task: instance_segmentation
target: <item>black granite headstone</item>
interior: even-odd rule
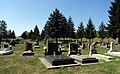
[[[25,51],[31,50],[32,51],[33,51],[32,44],[33,43],[26,42],[26,46]]]
[[[69,46],[69,55],[74,54],[76,55],[78,52],[78,44],[76,43],[70,43]]]
[[[32,47],[32,43],[28,42],[26,42],[26,46],[25,51],[21,54],[24,55],[34,55],[33,48]]]
[[[55,55],[60,55],[61,53],[60,49],[59,51],[58,49],[58,45],[60,44],[56,43],[48,43],[48,51],[44,53],[46,54],[44,55],[53,55],[55,52]]]

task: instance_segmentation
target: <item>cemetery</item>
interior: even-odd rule
[[[111,3],[111,6],[109,6],[109,9],[107,8],[106,11],[105,10],[103,11],[103,8],[101,8],[106,6],[102,6],[102,7],[97,4],[96,0],[92,2],[95,2],[93,4],[91,3],[92,1],[85,1],[85,4],[84,1],[77,1],[76,4],[70,5],[69,4],[72,4],[73,3],[73,1],[63,1],[63,0],[59,1],[49,1],[47,2],[46,1],[34,1],[34,2],[32,0],[30,1],[24,2],[21,0],[20,2],[19,1],[10,2],[8,1],[8,2],[1,1],[1,4],[0,5],[5,5],[0,7],[2,7],[2,11],[0,15],[0,74],[120,74],[120,16],[119,13],[120,13],[120,0],[109,1],[109,2],[106,1],[103,2],[102,0],[100,2],[98,1],[98,2],[100,5],[104,5],[103,3],[106,2],[106,3]],[[51,10],[51,7],[56,7],[56,9],[48,15],[48,19],[46,20],[47,13],[48,13],[48,10]],[[86,24],[86,17],[89,17]],[[10,9],[6,16],[6,11],[8,11],[8,9]],[[63,6],[61,7],[61,2],[63,3]],[[108,19],[104,16],[108,15]],[[79,3],[82,3],[87,5],[83,5]],[[107,14],[102,12],[109,12]],[[52,4],[53,6],[51,6],[51,2],[53,2]],[[63,12],[60,11],[59,8],[60,8]],[[100,15],[101,13],[106,15]],[[90,10],[88,11],[88,8],[90,8]],[[58,3],[60,4],[59,6],[58,6]],[[77,4],[81,6],[77,6]],[[98,13],[98,9],[100,13]],[[101,21],[101,23],[97,23]],[[66,15],[62,14],[65,13]],[[95,23],[93,22],[94,19]],[[46,4],[46,3],[49,3],[49,4]],[[19,20],[18,20],[18,17],[19,17]],[[107,4],[105,5],[108,6]],[[47,7],[48,9],[45,8]],[[83,21],[80,20],[82,19]],[[37,4],[36,2],[38,2]],[[69,3],[69,2],[71,2],[71,3]],[[86,2],[88,2],[87,4]],[[14,3],[16,3],[15,5]],[[21,6],[23,4],[23,6]],[[10,7],[9,5],[11,5]],[[29,5],[31,5],[30,7]],[[73,6],[73,8],[71,6]],[[5,9],[4,7],[6,7]],[[16,9],[15,7],[17,7]],[[59,7],[58,9],[57,7]],[[100,9],[99,7],[101,7]],[[42,10],[40,10],[42,8]],[[43,9],[45,9],[44,11]],[[40,14],[38,15],[38,13]],[[3,15],[1,16],[1,14]],[[81,15],[83,15],[82,17]],[[11,16],[13,17],[11,18]],[[41,17],[40,19],[39,17]],[[75,18],[73,19],[73,17]],[[79,19],[78,17],[80,17]],[[107,20],[107,22],[105,20]],[[37,24],[36,26],[35,24]],[[8,3],[8,4],[5,4]],[[53,5],[56,5],[56,6]],[[86,10],[87,7],[87,10]],[[31,10],[28,10],[31,9]],[[94,9],[94,10],[91,10]],[[81,13],[84,13],[84,14]],[[9,28],[12,28],[12,29]],[[11,30],[14,29],[14,30]],[[68,5],[67,4],[68,3]],[[89,5],[89,7],[88,6]],[[13,21],[14,20],[14,22]],[[34,25],[34,27],[33,26]]]

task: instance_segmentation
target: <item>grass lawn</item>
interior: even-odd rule
[[[43,48],[43,44],[44,43],[40,42],[40,46],[41,48],[40,48],[34,49],[35,55],[33,56],[21,56],[21,54],[24,50],[25,46],[25,44],[17,44],[17,45],[13,47],[14,53],[15,54],[3,56],[0,56],[0,74],[120,74],[120,60],[119,61],[105,62],[101,64],[90,65],[84,66],[77,66],[69,67],[54,69],[46,69],[46,68],[41,62],[39,59],[39,58],[44,56],[44,50],[42,49]],[[102,47],[97,46],[97,48],[96,48],[98,52],[99,53],[103,54],[107,52],[109,49]],[[87,49],[83,49],[82,52],[82,54],[88,54],[89,50]],[[116,46],[118,50],[120,50],[120,46]],[[120,59],[120,58],[120,57],[113,57],[119,59]]]

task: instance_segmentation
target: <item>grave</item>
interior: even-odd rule
[[[30,42],[26,42],[26,46],[25,51],[21,54],[24,55],[34,55],[33,48],[32,47],[32,43]]]
[[[81,55],[81,51],[78,52],[78,47],[77,44],[74,44],[72,43],[72,44],[69,44],[69,47],[71,47],[69,48],[70,51],[69,54],[71,58],[75,59],[75,61],[79,62],[79,63],[81,63],[81,64],[85,64],[85,63],[95,63],[98,62],[98,59],[95,58],[88,55]],[[74,50],[74,53],[72,52],[72,54],[70,52]],[[71,49],[70,49],[71,48]]]
[[[107,54],[116,56],[120,56],[120,52],[117,50],[116,50],[114,42],[111,42],[110,47],[110,49],[107,53]]]
[[[60,44],[56,43],[48,43],[48,50],[45,50],[45,57],[44,57],[50,64],[55,66],[60,65],[70,64],[74,64],[74,62],[75,64],[74,59],[70,58],[69,56],[65,56],[61,54],[61,50],[57,50],[59,49],[58,46]]]
[[[114,59],[112,57],[103,55],[102,54],[98,54],[96,49],[94,48],[96,48],[95,45],[96,43],[94,41],[90,47],[90,50],[89,55],[98,59],[102,59],[106,61],[112,61]]]
[[[39,43],[39,41],[38,40],[34,42],[34,48],[40,48]]]
[[[2,42],[1,41],[0,50],[0,55],[8,55],[13,54],[12,46],[10,45],[8,44],[10,43]]]

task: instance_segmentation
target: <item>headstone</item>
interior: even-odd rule
[[[10,43],[10,45],[15,46],[15,41],[13,39]]]
[[[82,49],[85,49],[85,43],[83,41],[82,45]]]
[[[95,48],[96,43],[94,41],[91,46],[90,44],[90,50],[89,55],[96,54],[97,54],[97,50]]]
[[[35,43],[34,41],[34,48],[40,48],[38,39]]]
[[[56,43],[48,43],[48,51],[44,53],[46,54],[44,55],[53,55],[54,52],[56,55],[60,55],[61,54],[61,50],[58,50],[58,45],[60,44]]]
[[[79,53],[78,50],[78,44],[76,43],[71,43],[70,42],[69,47],[68,55],[77,55]]]
[[[34,55],[33,48],[32,47],[32,43],[30,42],[26,42],[26,46],[25,51],[21,54],[24,55]]]
[[[109,47],[110,49],[110,43],[106,43],[108,49]]]
[[[12,46],[10,45],[8,44],[10,43],[2,42],[0,46],[0,55],[8,55],[13,54]]]
[[[111,42],[110,47],[110,51],[109,49],[108,53],[111,52],[117,52],[117,50],[116,50],[114,42]]]
[[[32,44],[33,43],[27,42],[26,41],[26,46],[25,51],[29,51],[27,50],[33,51]]]

